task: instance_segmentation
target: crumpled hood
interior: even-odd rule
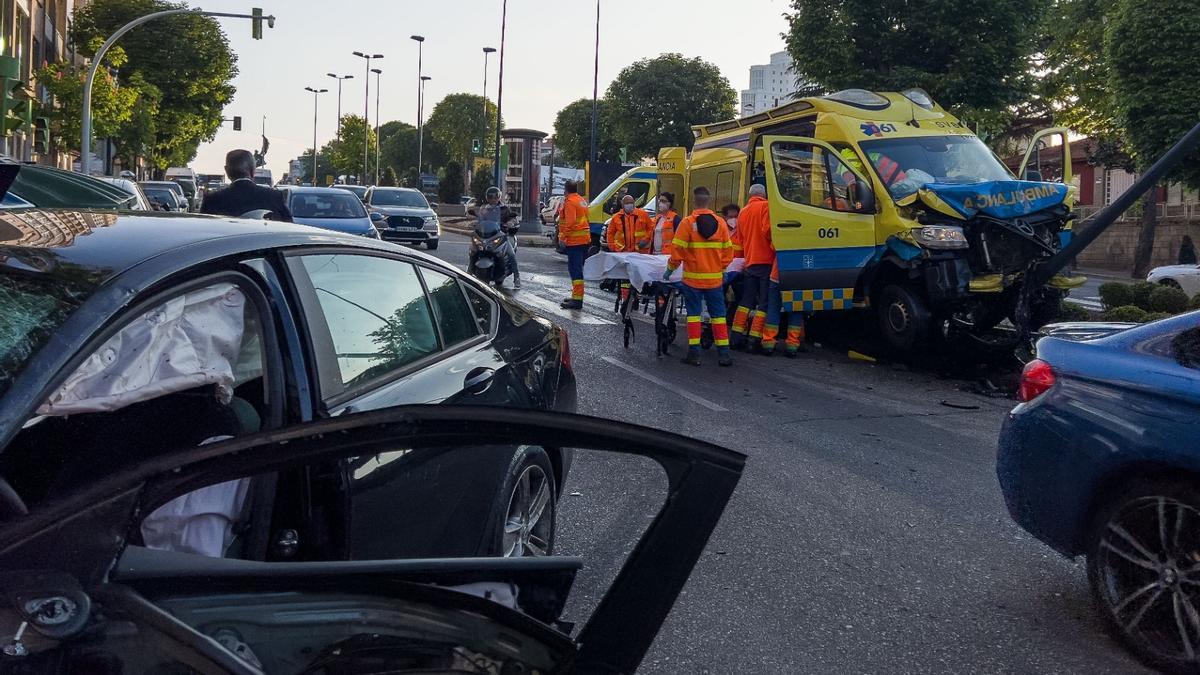
[[[955,183],[927,183],[915,193],[899,201],[901,205],[911,204],[918,199],[928,207],[946,215],[966,221],[980,213],[999,219],[1010,219],[1024,216],[1062,204],[1069,194],[1069,187],[1065,184],[1016,180],[1004,180],[961,184]]]

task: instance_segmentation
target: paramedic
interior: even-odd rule
[[[626,194],[622,199],[620,211],[614,214],[610,220],[606,235],[609,251],[616,253],[649,253],[654,227],[646,211],[636,207],[634,196]],[[630,284],[626,281],[621,283],[620,292],[622,303],[630,294]]]
[[[670,192],[663,192],[658,196],[655,223],[651,244],[650,252],[654,254],[665,254],[669,255],[672,251],[671,242],[682,218],[674,209],[674,194]]]
[[[772,266],[768,287],[768,301],[761,345],[763,355],[772,356],[776,348],[782,313],[786,313],[787,327],[785,354],[788,358],[795,358],[799,352],[807,351],[804,347],[804,318],[802,312],[790,308],[790,303],[786,311],[782,301],[777,260]]]
[[[576,181],[569,180],[565,182],[565,197],[559,213],[558,236],[566,251],[568,262],[568,270],[572,283],[572,295],[561,303],[561,307],[568,309],[582,309],[584,293],[583,266],[591,241],[588,213],[588,205],[578,193],[578,185]]]
[[[761,345],[768,306],[769,277],[775,260],[775,251],[771,238],[771,226],[765,188],[759,184],[752,184],[749,190],[750,199],[741,213],[739,231],[745,261],[740,298],[733,320],[733,345],[735,349],[747,348],[753,352]]]
[[[709,208],[710,194],[707,188],[700,186],[693,191],[694,211],[681,221],[672,243],[673,249],[663,279],[668,280],[676,268],[683,266],[683,292],[687,313],[688,352],[683,361],[690,365],[700,365],[701,319],[706,306],[711,320],[714,340],[718,353],[718,363],[722,366],[732,366],[724,295],[722,287],[725,270],[733,258],[733,247],[726,222]]]

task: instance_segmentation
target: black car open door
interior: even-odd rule
[[[408,669],[462,669],[466,672],[632,672],[638,667],[697,561],[741,475],[743,455],[670,433],[581,416],[481,407],[415,406],[334,418],[322,422],[170,454],[98,485],[0,532],[0,573],[34,566],[46,574],[73,575],[90,598],[92,635],[102,617],[119,617],[181,643],[209,666],[224,659],[222,649],[237,655],[240,670],[300,672],[404,672]],[[603,456],[651,461],[664,475],[662,504],[615,573],[580,629],[554,615],[564,610],[565,594],[583,562],[579,557],[495,558],[273,562],[204,556],[152,547],[155,529],[135,525],[119,558],[98,575],[81,568],[79,556],[62,565],[54,561],[68,550],[102,552],[109,549],[114,531],[149,514],[197,507],[197,495],[249,493],[239,487],[249,477],[280,474],[303,464],[310,473],[321,474],[315,467],[369,467],[361,457],[410,457],[482,445],[502,447],[534,446],[592,451]],[[81,518],[99,541],[63,541],[53,533]],[[339,522],[311,514],[335,538]],[[211,523],[190,519],[189,525],[199,531]],[[320,493],[323,483],[316,479],[305,488]],[[622,498],[596,489],[598,499]],[[328,486],[336,487],[340,476],[333,470]],[[334,505],[337,496],[310,504]],[[69,645],[72,636],[59,636],[60,645]],[[281,495],[276,510],[291,502]],[[416,461],[406,470],[421,471]]]

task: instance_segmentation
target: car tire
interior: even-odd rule
[[[522,446],[513,456],[494,504],[491,520],[494,529],[487,555],[506,557],[546,556],[553,553],[556,523],[558,494],[553,467],[546,450],[540,447]]]
[[[1087,533],[1087,572],[1092,591],[1109,629],[1143,661],[1163,671],[1173,673],[1195,673],[1200,667],[1200,570],[1200,490],[1194,485],[1174,479],[1136,480],[1100,507]]]
[[[427,249],[432,251],[433,250],[437,250],[439,243],[440,242],[436,240],[426,242]]]
[[[1157,282],[1163,286],[1182,290],[1182,286],[1174,279],[1170,278],[1165,278]]]
[[[889,347],[897,353],[907,353],[923,343],[929,334],[932,321],[932,315],[924,298],[916,291],[907,287],[893,284],[885,286],[880,293],[876,308],[880,333]]]

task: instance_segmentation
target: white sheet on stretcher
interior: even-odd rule
[[[652,255],[636,253],[622,253],[600,252],[588,258],[584,264],[584,279],[591,281],[610,279],[628,280],[636,288],[640,288],[647,283],[661,281],[669,259],[669,255]],[[744,258],[735,258],[726,269],[726,272],[741,272],[744,268]],[[673,283],[682,281],[683,267],[674,270],[670,279]]]

